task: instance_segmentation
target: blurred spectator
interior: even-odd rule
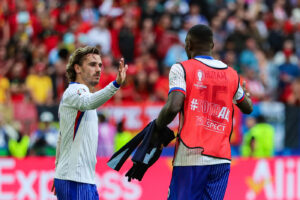
[[[275,1],[274,2],[273,7],[273,11],[275,19],[280,20],[278,21],[283,21],[287,19],[287,15],[285,7],[285,1],[281,0],[277,0]]]
[[[177,37],[177,35],[173,32],[171,30],[171,16],[168,14],[163,14],[160,18],[155,28],[156,38],[156,50],[157,58],[160,59],[164,59],[167,52],[169,48],[173,44]]]
[[[92,23],[96,23],[98,21],[99,15],[97,9],[95,8],[92,0],[87,0],[83,2],[83,8],[81,10],[81,16],[83,21],[91,22]]]
[[[114,151],[117,151],[122,147],[128,142],[132,139],[132,134],[129,132],[124,130],[124,121],[122,121],[117,124],[117,132],[114,139]]]
[[[291,87],[290,92],[287,96],[287,103],[290,105],[300,106],[300,77],[299,77],[293,81]]]
[[[161,75],[155,83],[154,86],[155,101],[160,101],[164,102],[166,101],[168,97],[169,87],[169,80],[168,76],[170,71],[170,67],[164,67],[164,70],[162,76]]]
[[[174,42],[173,43],[169,48],[164,59],[164,65],[170,67],[175,63],[184,61],[188,59],[184,48],[182,44],[179,42],[178,38],[174,38]]]
[[[216,52],[221,52],[223,48],[225,42],[226,36],[227,36],[225,31],[224,28],[223,24],[223,20],[226,20],[227,13],[225,10],[225,13],[223,14],[224,11],[222,10],[219,11],[220,14],[212,19],[211,24],[211,28],[214,34],[213,38],[215,46],[213,51]],[[222,15],[226,15],[224,16]]]
[[[286,56],[285,61],[283,64],[278,67],[279,69],[279,82],[278,89],[279,100],[284,101],[282,102],[287,102],[287,99],[289,94],[289,90],[293,81],[298,77],[300,76],[300,69],[298,65],[294,64],[290,61],[291,56]]]
[[[256,55],[258,62],[259,68],[259,72],[258,77],[261,82],[262,86],[263,85],[265,92],[265,96],[264,100],[271,99],[271,100],[275,100],[276,99],[275,90],[277,90],[278,80],[278,72],[277,68],[273,65],[272,60],[267,58],[267,55],[262,50],[258,50],[257,52],[256,50]]]
[[[26,89],[24,74],[25,70],[25,66],[24,63],[20,60],[21,61],[16,61],[9,72],[10,80],[10,86],[11,98],[14,103],[17,102],[23,102],[25,98],[27,91],[27,87]]]
[[[58,13],[58,15],[56,19],[55,30],[56,31],[59,33],[66,33],[68,31],[69,27],[70,16],[70,12],[68,10],[66,6],[64,10],[63,8],[62,11]],[[71,5],[72,5],[72,3],[68,4]]]
[[[34,72],[28,76],[27,75],[26,81],[26,85],[28,88],[30,92],[32,98],[34,102],[38,105],[48,105],[52,104],[53,100],[53,93],[52,89],[53,89],[51,78],[47,75],[46,66],[44,63],[37,63],[34,67]]]
[[[3,121],[4,119],[5,124],[13,124],[15,119],[14,118],[14,111],[12,102],[9,100],[10,101],[6,101],[8,102],[4,104],[0,104],[0,113],[4,113],[6,114],[2,115]]]
[[[191,25],[188,21],[184,21],[182,27],[178,32],[178,37],[181,43],[184,44],[185,44],[185,39],[188,31],[191,27]]]
[[[268,36],[268,42],[272,51],[275,53],[281,50],[283,45],[284,38],[284,34],[282,28],[282,23],[279,22],[279,21],[275,21],[271,23],[271,29]]]
[[[249,35],[251,35],[255,41],[258,47],[261,48],[265,48],[264,43],[265,38],[264,38],[263,34],[262,36],[259,29],[258,28],[260,27],[257,27],[256,20],[252,19],[248,22],[249,24]]]
[[[251,95],[251,98],[253,102],[254,103],[258,102],[267,98],[266,93],[265,87],[259,78],[258,74],[252,69],[250,68],[245,68],[244,72],[246,81],[246,86]]]
[[[182,1],[178,2],[172,0],[170,1],[169,1],[164,4],[165,10],[165,12],[170,14],[171,18],[171,28],[173,31],[177,31],[181,29],[182,23],[183,21],[182,16],[183,16],[182,12],[187,14],[189,6],[188,7],[187,2]],[[187,5],[187,10],[184,11],[184,5],[184,4]],[[171,4],[167,4],[170,3],[170,2],[172,1],[172,3]],[[180,7],[183,8],[183,9],[180,10]],[[181,7],[180,5],[181,3]],[[174,5],[171,5],[172,4]],[[168,6],[170,7],[167,7]]]
[[[190,10],[188,15],[187,15],[185,20],[193,26],[199,24],[203,24],[208,25],[208,21],[204,15],[201,15],[201,9],[198,4],[193,4],[191,5],[190,6]]]
[[[291,63],[295,65],[297,65],[299,60],[295,54],[294,51],[294,46],[293,41],[288,39],[284,41],[282,50],[279,51],[275,54],[274,59],[274,64],[277,66],[279,66],[285,63]]]
[[[7,134],[5,130],[2,126],[1,124],[0,127],[1,125],[0,130],[0,156],[7,156],[9,155],[8,148],[8,143],[9,139]]]
[[[0,115],[0,156],[8,156],[9,154],[8,143],[10,138],[17,138],[18,136],[18,134],[14,128],[7,123],[6,123],[3,115],[1,113]]]
[[[135,48],[135,44],[137,37],[137,36],[134,31],[135,31],[135,20],[130,17],[131,16],[126,16],[124,19],[124,23],[118,35],[119,47],[121,53],[124,57],[126,63],[133,63],[134,59]]]
[[[114,151],[114,139],[116,132],[116,127],[107,120],[105,115],[103,113],[99,112],[98,115],[99,123],[98,128],[99,132],[98,139],[98,143],[97,156],[99,156],[108,157],[112,155]]]
[[[103,17],[100,17],[99,21],[95,24],[93,28],[87,33],[87,37],[89,38],[88,43],[88,45],[93,46],[100,46],[101,52],[105,55],[109,53],[111,49],[111,36],[109,31],[107,27],[107,19],[104,15]]]
[[[21,126],[20,132],[30,133],[37,129],[37,119],[38,121],[37,114],[37,105],[35,104],[27,98],[23,100],[25,101],[17,101],[13,102],[13,114],[14,120],[20,121]]]
[[[5,77],[4,77],[2,73],[4,72],[0,71],[0,104],[3,104],[9,101],[10,99],[10,85],[9,80]]]
[[[260,39],[261,42],[260,45],[262,48],[265,48],[265,43],[267,39],[269,33],[265,22],[264,21],[263,16],[264,18],[264,13],[266,12],[267,8],[263,5],[264,8],[263,9],[264,12],[259,12],[255,21],[251,23],[255,23],[256,28],[258,32]]]
[[[243,143],[241,149],[241,155],[245,157],[249,157],[262,158],[270,157],[274,155],[274,133],[275,135],[274,129],[270,124],[266,123],[266,122],[263,116],[259,116],[256,120],[256,124],[244,135]]]
[[[232,31],[229,31],[228,37],[226,38],[225,45],[225,50],[233,50],[238,54],[240,54],[245,48],[245,42],[248,36],[247,29],[247,28],[244,23],[241,19],[234,15],[232,16],[230,16],[228,21],[227,22],[226,27],[227,25],[227,29],[232,29]]]
[[[116,5],[116,2],[112,0],[104,0],[102,4],[99,7],[99,11],[100,15],[105,16],[116,17],[120,16],[123,12],[123,9],[114,5],[115,3]]]
[[[154,24],[152,20],[153,19],[147,18],[143,21],[141,32],[141,36],[137,42],[137,46],[138,50],[137,50],[138,55],[148,53],[146,52],[150,52],[152,55],[155,54],[155,50],[156,44],[155,45],[156,36],[154,30]]]
[[[18,133],[17,138],[10,138],[8,142],[8,146],[9,152],[10,155],[17,158],[23,158],[28,155],[29,148],[30,142],[30,138],[28,135],[28,133],[23,132],[21,129],[21,124],[20,124],[18,125],[17,126],[17,131]]]
[[[157,0],[149,0],[147,1],[142,1],[142,19],[149,18],[150,18],[155,22],[157,22],[159,17],[160,17],[164,10],[164,8],[162,4]]]
[[[0,14],[0,45],[6,44],[9,40],[10,34],[10,28],[8,23],[5,23],[5,22],[7,19],[7,14],[9,11],[9,7],[6,1],[0,1],[0,5],[1,9]]]
[[[238,63],[236,59],[237,59],[237,57],[234,51],[230,50],[228,51],[226,51],[224,58],[224,62],[228,64],[227,65],[233,68],[239,73],[241,73],[240,65],[238,65]]]
[[[258,60],[255,53],[256,53],[257,49],[256,41],[251,37],[249,37],[246,41],[246,48],[241,52],[240,59],[240,63],[242,67],[242,69],[248,68],[255,72],[256,73],[259,71],[258,66]]]
[[[141,70],[139,71],[138,71],[135,77],[134,83],[136,92],[135,95],[134,100],[139,102],[144,101],[144,100],[149,98],[150,94],[149,93],[147,74],[145,70]]]
[[[119,46],[119,33],[123,23],[121,19],[116,19],[112,21],[112,26],[110,30],[111,36],[111,52],[113,56],[117,59],[121,57],[121,54]]]
[[[41,42],[38,42],[35,44],[36,48],[32,49],[31,54],[30,52],[31,59],[29,63],[28,61],[28,66],[34,65],[32,64],[35,63],[46,63],[47,61],[47,51],[46,46],[45,44]]]
[[[45,44],[46,50],[48,52],[49,52],[58,45],[60,36],[58,32],[55,30],[56,18],[52,17],[47,17],[49,18],[43,18],[42,26],[43,26],[42,32],[39,35],[40,38],[42,39],[44,44]]]
[[[300,21],[297,28],[296,26],[296,30],[294,35],[295,45],[294,44],[295,48],[295,52],[298,58],[300,57]],[[300,12],[300,9],[299,10]]]
[[[53,71],[50,70],[53,87],[53,97],[54,103],[59,103],[62,97],[63,93],[69,84],[66,78],[66,67],[68,60],[69,55],[69,51],[65,48],[60,48],[62,49],[58,49],[58,58],[54,65],[53,70],[52,68]]]
[[[167,11],[173,13],[171,12],[176,12],[176,11],[182,15],[187,14],[189,10],[189,6],[187,2],[185,1],[171,0],[167,0],[164,5],[166,10]]]
[[[4,45],[0,43],[0,67],[1,65],[0,70],[0,76],[5,77],[3,76],[7,76],[7,74],[11,67],[14,61],[14,60],[8,57],[7,49]]]
[[[55,154],[56,144],[58,136],[58,132],[57,128],[52,125],[54,118],[53,114],[50,112],[46,111],[40,114],[40,122],[38,130],[31,134],[30,143],[30,154],[32,155],[45,156],[45,155],[50,156],[54,156]]]

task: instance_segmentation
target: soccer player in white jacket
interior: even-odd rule
[[[55,177],[52,189],[57,196],[58,200],[92,200],[99,199],[99,197],[95,183],[95,174],[96,156],[98,141],[98,121],[96,109],[112,97],[124,82],[126,77],[126,73],[128,66],[124,64],[124,59],[122,58],[119,63],[119,68],[116,80],[107,85],[104,89],[95,92],[95,86],[99,83],[101,71],[102,63],[99,50],[97,48],[88,46],[83,48],[78,48],[70,57],[67,67],[67,76],[70,83],[64,93],[59,106],[59,115],[60,133],[57,144],[55,166]]]

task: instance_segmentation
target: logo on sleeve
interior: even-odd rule
[[[83,88],[79,88],[77,91],[77,94],[80,95],[85,92],[87,91]]]

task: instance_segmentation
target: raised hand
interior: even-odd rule
[[[126,63],[125,65],[124,58],[121,58],[119,62],[119,66],[118,73],[116,80],[116,81],[119,85],[123,85],[126,79],[126,72],[128,68],[128,66]]]

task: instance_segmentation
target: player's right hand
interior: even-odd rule
[[[118,73],[116,80],[116,81],[119,85],[123,85],[126,79],[126,72],[128,68],[128,66],[129,65],[125,64],[124,58],[121,58],[119,62],[119,66]]]
[[[55,185],[54,184],[54,180],[53,182],[53,186],[52,184],[51,192],[55,193],[53,194],[56,195]]]

